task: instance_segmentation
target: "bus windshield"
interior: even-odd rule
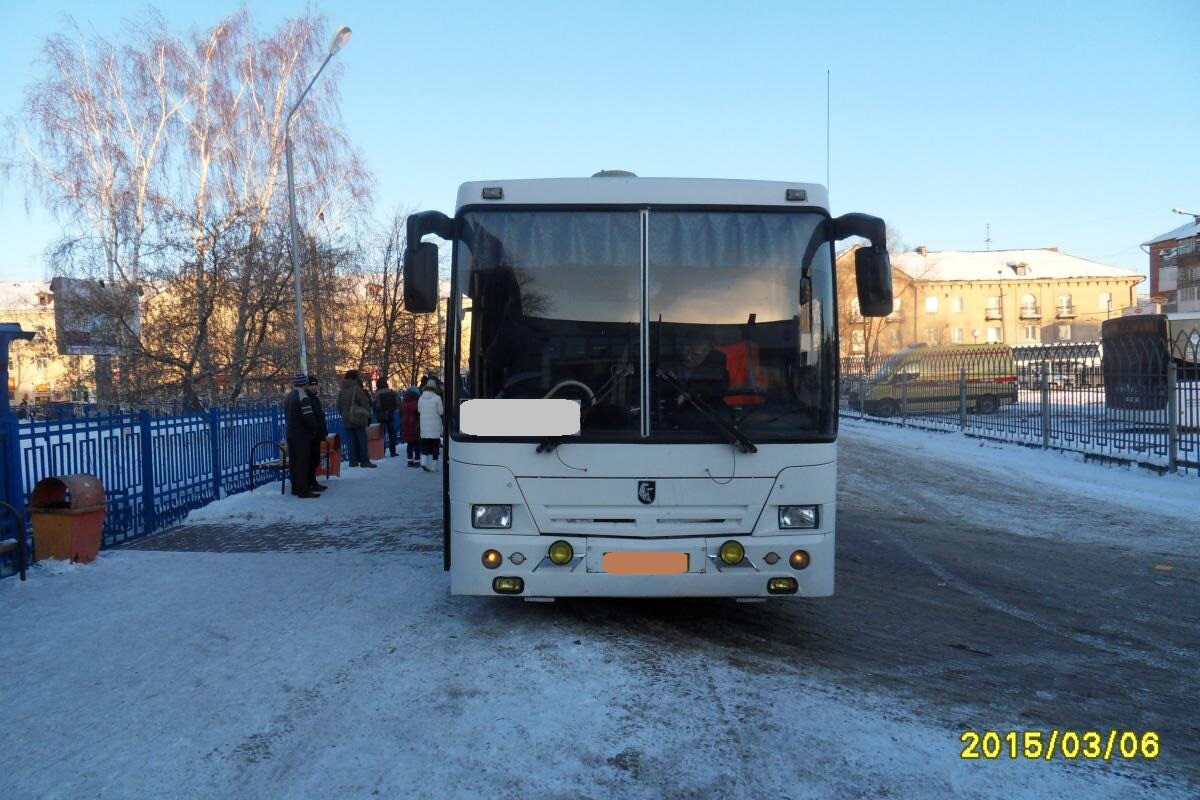
[[[1163,410],[1168,404],[1167,377],[1168,364],[1175,363],[1177,381],[1200,381],[1200,315],[1195,316],[1158,314],[1115,318],[1105,321],[1102,326],[1103,370],[1107,406],[1111,408],[1137,410]]]
[[[517,210],[502,208],[464,211],[455,255],[456,345],[472,398],[571,398],[581,402],[581,436],[594,440],[657,440],[725,441],[711,415],[756,441],[800,440],[833,436],[835,368],[833,262],[824,215],[812,211],[624,210]]]

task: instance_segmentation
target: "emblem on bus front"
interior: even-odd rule
[[[646,480],[638,482],[638,498],[641,503],[646,504],[650,504],[654,502],[656,494],[656,487],[654,481]]]

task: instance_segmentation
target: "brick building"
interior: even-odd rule
[[[1150,293],[1153,298],[1159,298],[1164,312],[1177,312],[1200,311],[1200,216],[1196,216],[1192,221],[1158,236],[1142,245],[1148,248],[1150,260]]]

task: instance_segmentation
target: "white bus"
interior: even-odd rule
[[[838,362],[834,241],[856,235],[871,242],[855,252],[857,289],[863,314],[886,316],[893,306],[883,220],[858,213],[830,219],[823,186],[785,182],[647,178],[606,171],[590,178],[472,182],[461,185],[454,217],[427,210],[408,217],[404,299],[410,312],[436,311],[438,248],[421,238],[432,233],[453,244],[444,374],[466,373],[466,386],[446,382],[444,561],[453,594],[516,595],[535,600],[569,596],[826,596],[833,593]]]

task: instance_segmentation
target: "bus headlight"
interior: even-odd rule
[[[512,522],[512,505],[472,505],[472,524],[473,528],[488,529],[511,528]]]
[[[802,506],[780,506],[778,513],[778,524],[781,529],[810,529],[817,528],[819,520],[818,505],[804,505]]]
[[[564,540],[558,540],[550,545],[548,551],[548,556],[551,562],[557,565],[564,565],[570,562],[573,557],[573,548],[570,543]]]
[[[722,544],[719,550],[719,557],[725,563],[732,566],[741,563],[745,555],[744,547],[738,542],[734,540],[729,540]]]

